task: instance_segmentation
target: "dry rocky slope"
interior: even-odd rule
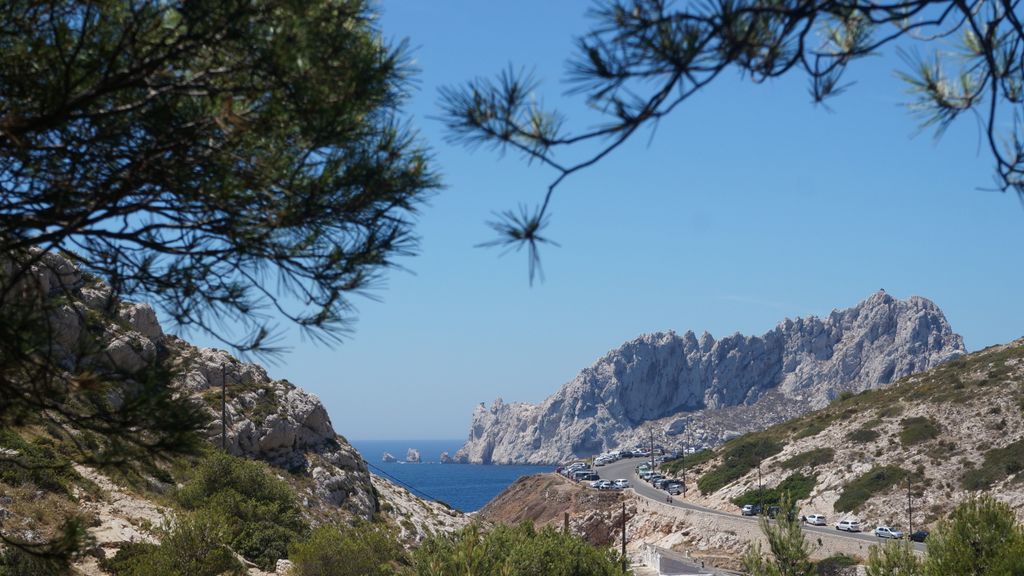
[[[881,290],[852,308],[834,311],[828,316],[787,319],[762,336],[733,335],[717,341],[709,334],[663,332],[646,334],[611,351],[540,404],[505,403],[499,398],[489,407],[482,403],[475,409],[467,441],[455,458],[475,463],[554,463],[645,440],[649,429],[656,428],[661,441],[681,446],[684,436],[691,446],[713,446],[739,433],[756,430],[826,405],[843,391],[857,392],[886,385],[896,379],[937,366],[965,353],[961,337],[953,332],[941,310],[929,300],[917,296],[900,301]]]
[[[622,495],[590,489],[551,473],[522,478],[480,510],[481,518],[500,523],[530,522],[560,526],[565,512],[570,513],[570,529],[599,545],[614,545],[618,540],[622,500],[626,502],[629,551],[636,557],[644,543],[675,549],[714,566],[737,569],[739,557],[751,542],[764,540],[756,523],[742,519],[733,498],[758,491],[758,461],[763,488],[768,492],[795,474],[810,480],[806,494],[796,502],[803,514],[824,513],[830,525],[843,518],[858,518],[867,531],[880,524],[908,529],[907,489],[909,480],[914,529],[931,526],[965,500],[985,493],[1007,503],[1024,523],[1024,339],[967,355],[877,389],[842,395],[824,408],[732,440],[697,459],[685,471],[690,483],[686,501],[729,513],[724,515],[668,507],[665,503],[636,498],[629,490]],[[815,559],[842,553],[865,559],[871,543],[838,538],[829,533],[814,535]],[[705,494],[701,487],[714,487]]]
[[[49,253],[32,269],[32,282],[25,283],[57,304],[49,319],[57,340],[54,344],[63,366],[104,366],[130,376],[156,364],[166,368],[174,375],[169,384],[176,392],[206,406],[212,420],[205,434],[210,443],[219,447],[223,442],[232,455],[261,460],[279,469],[279,476],[293,485],[306,515],[313,523],[379,517],[394,524],[403,541],[412,544],[435,532],[454,530],[468,523],[467,517],[441,504],[420,500],[405,490],[371,474],[360,454],[335,430],[320,399],[285,380],[273,380],[260,365],[242,362],[221,350],[197,347],[164,332],[151,306],[117,299],[106,284],[80,273],[68,259]],[[69,504],[92,518],[90,531],[98,546],[109,556],[126,541],[153,538],[160,523],[156,519],[174,516],[172,511],[147,501],[147,494],[133,494],[130,486],[117,487],[98,471],[79,466],[79,472],[95,484],[109,489],[80,494],[78,502]],[[221,438],[221,387],[226,381],[226,438]],[[98,573],[94,565],[78,567],[86,573]],[[12,515],[0,504],[0,518]],[[82,341],[91,340],[86,354]],[[13,518],[6,525],[15,525],[19,519]]]
[[[757,444],[763,486],[770,489],[794,474],[813,479],[808,495],[797,503],[805,513],[823,513],[833,522],[843,517],[858,518],[870,527],[882,524],[908,527],[907,489],[909,481],[914,527],[924,526],[944,517],[959,503],[975,495],[988,494],[1009,504],[1020,522],[1024,517],[1024,338],[1014,342],[976,352],[929,371],[902,379],[890,386],[840,398],[825,408],[757,433],[732,440],[716,450],[715,457],[688,471],[691,478],[724,471],[722,459]],[[708,494],[693,489],[695,502],[729,511],[738,509],[730,501],[742,493],[758,489],[758,471],[756,465]]]

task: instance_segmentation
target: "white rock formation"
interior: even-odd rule
[[[738,432],[758,429],[828,403],[841,392],[874,388],[962,355],[965,351],[961,337],[953,332],[939,307],[921,296],[898,301],[881,290],[853,308],[833,311],[827,318],[786,319],[761,337],[736,334],[716,341],[710,334],[648,333],[611,351],[539,405],[496,401],[489,407],[482,403],[475,410],[468,439],[455,456],[476,463],[553,463],[625,445],[643,438],[653,422],[661,436],[696,432],[696,445],[713,445]]]
[[[382,461],[386,463],[396,462],[396,457],[390,453],[385,451],[382,456]]]
[[[417,463],[421,462],[421,457],[420,453],[417,449],[413,448],[409,448],[407,451],[405,461],[411,463]]]

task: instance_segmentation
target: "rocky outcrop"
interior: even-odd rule
[[[411,463],[417,463],[421,462],[421,457],[420,453],[417,449],[413,448],[409,448],[407,451],[405,461]]]
[[[452,457],[448,451],[443,451],[440,455],[440,463],[446,464],[459,463],[456,459]]]
[[[953,332],[939,307],[920,296],[899,301],[881,290],[853,308],[833,311],[829,316],[787,319],[762,336],[733,335],[717,341],[709,334],[662,332],[644,335],[608,353],[540,404],[494,402],[490,407],[482,403],[474,411],[468,439],[456,455],[475,463],[553,463],[637,442],[654,425],[662,442],[672,444],[715,445],[731,435],[758,429],[826,404],[844,391],[854,392],[883,386],[898,378],[922,371],[964,354],[962,338]]]
[[[382,456],[382,462],[389,463],[396,462],[397,460],[395,456],[388,452],[384,452]]]

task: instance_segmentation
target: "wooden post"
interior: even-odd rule
[[[569,533],[569,512],[565,511],[567,512],[564,512],[564,523],[563,530],[566,535],[570,534]]]

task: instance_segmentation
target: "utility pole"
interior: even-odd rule
[[[654,459],[654,439],[653,426],[650,431],[650,439],[651,437],[650,443],[651,449],[650,447],[651,466],[652,474],[655,468]]]
[[[226,452],[226,376],[225,365],[222,363],[222,412],[221,416],[222,428],[222,450]]]
[[[567,511],[565,512],[564,513],[564,521],[563,530],[564,534],[568,535],[570,530],[569,525],[569,512]]]
[[[912,507],[911,484],[911,479],[909,473],[907,476],[907,489],[908,511],[908,525],[909,525],[907,537],[909,537],[913,532]]]
[[[626,506],[625,501],[622,502],[621,533],[622,531],[621,540],[621,545],[622,567],[623,574],[626,574],[627,570],[626,547]]]
[[[761,513],[764,514],[763,490],[761,470],[761,463],[759,460],[758,467],[759,504],[761,507]]]

